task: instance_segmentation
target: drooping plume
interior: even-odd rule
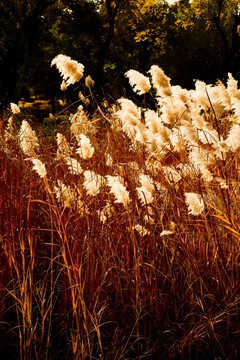
[[[84,67],[85,66],[80,63],[76,61],[71,59],[71,57],[61,54],[60,54],[54,58],[51,63],[51,66],[56,65],[57,69],[58,69],[63,79],[66,83],[66,87],[77,82],[83,77]]]

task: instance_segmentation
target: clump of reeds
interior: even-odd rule
[[[8,346],[8,351],[19,352],[21,359],[41,358],[72,359],[148,359],[217,358],[236,359],[239,355],[239,255],[240,223],[239,204],[240,92],[236,82],[230,74],[226,87],[221,81],[212,86],[196,80],[196,89],[188,91],[178,86],[171,86],[171,81],[158,66],[151,66],[149,78],[131,69],[126,75],[137,93],[144,96],[143,108],[130,99],[121,98],[113,105],[103,106],[95,102],[96,112],[90,115],[87,111],[88,102],[71,111],[60,125],[56,124],[52,137],[45,136],[44,130],[24,118],[15,106],[11,106],[13,113],[9,119],[3,119],[1,129],[1,176],[0,180],[1,220],[1,320],[6,323],[7,332],[0,331],[4,352],[11,337],[13,344]],[[57,65],[67,86],[83,78],[83,67],[62,54],[51,63]],[[95,101],[92,91],[93,79],[86,77],[85,96]],[[155,99],[155,109],[146,107],[148,96]]]

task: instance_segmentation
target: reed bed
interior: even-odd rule
[[[240,295],[239,266],[240,214],[239,210],[240,144],[240,93],[237,82],[230,74],[226,86],[220,81],[211,86],[197,80],[194,91],[171,85],[170,80],[158,66],[152,66],[147,76],[130,69],[126,75],[138,97],[131,99],[121,98],[115,104],[97,102],[94,97],[94,82],[89,76],[84,79],[84,66],[60,54],[53,62],[63,76],[62,91],[79,80],[82,84],[81,103],[73,105],[60,114],[52,116],[43,124],[39,124],[14,104],[1,118],[0,155],[0,243],[0,286],[0,346],[3,357],[23,360],[34,359],[96,359],[101,360],[154,359],[238,359],[240,355],[239,316]]]

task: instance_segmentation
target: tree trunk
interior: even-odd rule
[[[106,6],[108,14],[108,29],[100,50],[98,54],[96,69],[96,77],[95,75],[96,83],[96,91],[100,96],[102,85],[103,87],[104,79],[104,67],[107,56],[107,53],[111,43],[114,36],[114,31],[115,21],[117,14],[121,1],[122,0],[116,0],[115,6],[113,9],[110,3],[110,0],[106,0]]]

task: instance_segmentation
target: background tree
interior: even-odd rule
[[[105,0],[102,5],[102,13],[103,19],[106,18],[104,26],[106,30],[102,40],[100,48],[97,56],[96,73],[96,83],[97,89],[103,86],[104,74],[104,67],[107,55],[107,52],[113,39],[114,35],[114,31],[116,18],[119,10],[120,5],[124,0],[117,0],[113,1],[109,0]]]
[[[236,67],[237,63],[236,59],[239,59],[239,32],[240,18],[239,14],[240,8],[240,4],[239,0],[213,0],[209,1],[197,0],[192,1],[192,9],[197,19],[205,18],[205,23],[207,28],[216,33],[218,37],[217,42],[219,46],[220,54],[219,78],[226,78],[228,71],[233,72],[239,75],[239,67]]]
[[[224,80],[230,70],[236,78],[240,77],[239,60],[240,45],[239,30],[239,0],[181,0],[171,4],[163,0],[12,0],[6,1],[0,0],[0,100],[2,104],[18,101],[20,97],[28,97],[31,89],[37,94],[43,94],[49,98],[60,95],[60,79],[56,69],[50,67],[51,60],[60,53],[70,56],[85,65],[85,75],[90,74],[97,82],[95,92],[116,98],[123,95],[128,82],[124,77],[125,72],[132,68],[144,73],[154,64],[159,64],[171,78],[172,82],[188,88],[192,87],[196,78],[212,83],[218,78]],[[67,94],[71,97],[75,87],[70,87]]]
[[[2,1],[0,3],[0,36],[1,40],[0,45],[0,93],[2,104],[10,100],[17,101],[27,90],[29,62],[30,55],[35,51],[37,46],[39,37],[41,24],[44,13],[48,7],[54,4],[56,0],[32,0],[28,1],[14,0],[9,0],[8,2]]]

